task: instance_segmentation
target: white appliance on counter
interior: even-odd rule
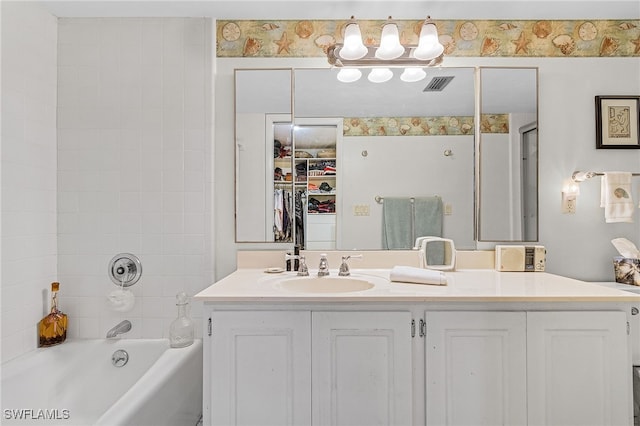
[[[633,381],[634,419],[634,426],[640,426],[640,305],[632,310],[630,325],[630,331],[632,350],[632,359],[633,365],[632,369]],[[624,284],[615,282],[592,282],[595,284],[624,291],[640,294],[640,286],[636,286],[628,284]]]
[[[537,245],[535,246],[513,245],[496,245],[495,250],[495,270],[505,272],[544,272],[546,263],[546,250],[544,246]]]

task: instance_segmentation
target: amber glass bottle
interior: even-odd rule
[[[54,281],[51,285],[51,312],[38,323],[38,332],[39,338],[38,347],[44,347],[56,345],[65,341],[67,332],[67,315],[59,311],[57,304],[57,293],[59,289],[59,283]]]

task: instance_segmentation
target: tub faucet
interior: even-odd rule
[[[319,266],[318,273],[317,275],[320,277],[329,275],[329,267],[328,263],[327,256],[326,254],[321,254]]]
[[[131,330],[132,326],[131,322],[128,320],[124,320],[108,331],[106,337],[109,338],[113,338],[119,335],[127,332]]]

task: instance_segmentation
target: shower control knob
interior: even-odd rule
[[[108,269],[108,274],[113,283],[117,285],[117,286],[128,287],[136,283],[140,279],[142,272],[142,268],[140,260],[135,255],[127,253],[120,253],[111,259]]]

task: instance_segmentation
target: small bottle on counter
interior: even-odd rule
[[[293,270],[296,271],[298,271],[300,266],[300,261],[299,263],[300,255],[300,245],[296,244],[294,247],[294,266]]]
[[[68,320],[67,315],[62,312],[58,309],[57,296],[59,289],[59,283],[54,281],[51,285],[51,306],[50,313],[41,320],[38,324],[38,347],[46,347],[59,344],[66,341]]]
[[[286,271],[291,271],[291,258],[292,254],[290,250],[289,250],[285,253],[286,265]]]
[[[184,292],[179,292],[176,296],[176,305],[178,308],[178,316],[170,325],[170,346],[173,348],[179,348],[186,347],[192,344],[194,340],[194,324],[190,317],[189,319],[188,312],[189,303],[187,294]]]

